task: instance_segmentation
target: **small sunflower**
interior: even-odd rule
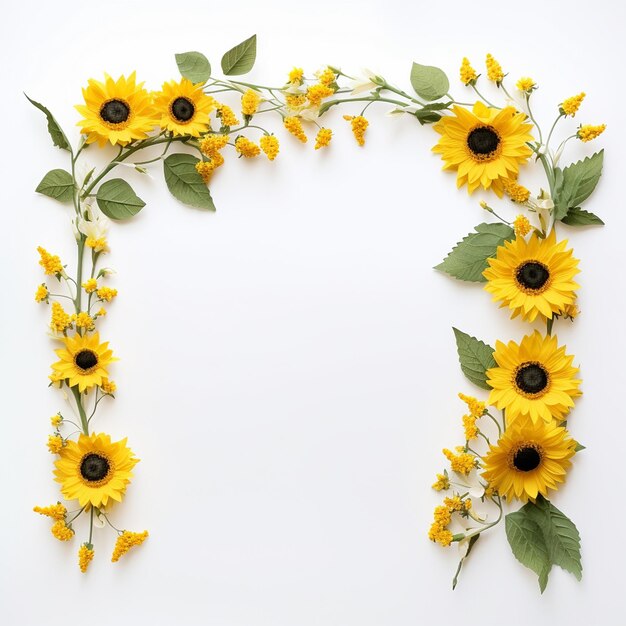
[[[55,481],[61,484],[61,492],[67,500],[78,499],[80,506],[92,505],[96,507],[107,506],[109,499],[120,502],[132,475],[132,470],[139,460],[126,445],[126,439],[112,443],[109,434],[93,434],[89,435],[81,434],[77,442],[69,440],[59,455],[59,459],[55,463]]]
[[[95,385],[102,385],[103,381],[110,377],[106,368],[111,362],[117,360],[112,356],[112,352],[108,347],[108,342],[100,343],[99,333],[87,334],[82,336],[78,334],[63,339],[65,347],[55,351],[61,360],[51,366],[63,379],[67,379],[70,387],[78,385],[80,393]]]
[[[547,238],[541,239],[534,232],[528,242],[522,237],[518,237],[513,241],[507,241],[497,249],[496,257],[488,259],[489,266],[482,274],[488,280],[485,289],[493,295],[493,300],[502,302],[501,307],[508,306],[512,312],[512,318],[521,315],[524,320],[532,322],[539,315],[548,318],[560,313],[569,305],[573,304],[576,299],[575,291],[579,286],[572,278],[581,271],[577,268],[579,261],[572,256],[572,249],[566,250],[567,239],[557,243],[555,231],[553,229]]]
[[[457,105],[452,108],[453,116],[444,116],[433,128],[443,136],[431,150],[440,154],[445,164],[443,169],[457,170],[457,188],[467,184],[469,194],[481,186],[485,189],[491,188],[502,198],[503,192],[503,180],[517,179],[520,164],[526,161],[533,151],[525,144],[533,139],[529,132],[533,125],[525,123],[526,115],[516,111],[514,107],[506,107],[500,110],[490,108],[477,101],[473,108],[473,112]]]
[[[579,369],[572,366],[573,357],[565,354],[566,346],[559,347],[556,336],[543,336],[537,330],[531,335],[525,336],[519,345],[511,340],[507,345],[497,341],[494,356],[498,366],[487,371],[487,382],[492,388],[488,402],[500,409],[505,409],[507,418],[512,419],[529,416],[534,423],[543,420],[549,423],[554,418],[561,421],[574,405],[573,399],[581,395],[578,387],[582,381],[575,377]]]
[[[575,453],[576,441],[570,438],[567,430],[553,422],[534,424],[530,419],[521,419],[515,421],[508,427],[495,446],[491,445],[483,460],[484,471],[482,475],[493,489],[508,500],[516,498],[524,502],[530,500],[534,502],[539,494],[546,497],[548,489],[557,489],[559,484],[564,482],[565,475],[571,464],[570,459]]]
[[[204,94],[202,84],[194,84],[184,77],[180,82],[173,81],[165,82],[162,87],[162,91],[154,94],[154,103],[161,128],[172,132],[176,135],[188,135],[196,137],[207,131],[210,123],[209,114],[215,107],[214,99]]]
[[[143,88],[143,83],[136,84],[135,71],[126,79],[123,75],[116,81],[106,74],[104,84],[94,79],[89,79],[87,88],[82,90],[86,105],[76,105],[75,107],[84,118],[77,124],[82,127],[82,133],[87,135],[87,143],[97,142],[102,147],[108,142],[124,146],[132,141],[145,138],[156,125],[150,94]]]

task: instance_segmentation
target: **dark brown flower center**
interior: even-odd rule
[[[84,349],[76,353],[74,361],[77,367],[85,371],[90,369],[98,364],[98,357],[92,350]]]
[[[513,465],[518,471],[527,472],[536,469],[540,464],[541,460],[541,456],[538,450],[533,446],[527,445],[517,450],[513,458]]]
[[[103,104],[100,111],[100,117],[106,122],[113,124],[119,124],[127,121],[130,115],[130,109],[127,103],[121,100],[116,99],[112,99]]]
[[[516,271],[516,277],[518,282],[525,288],[531,290],[538,290],[542,289],[550,278],[550,274],[549,270],[544,264],[534,261],[528,261],[519,266]]]
[[[193,116],[195,112],[195,106],[192,101],[184,97],[178,97],[171,103],[171,113],[176,120],[180,122],[188,122]]]
[[[91,453],[83,457],[80,466],[80,471],[81,475],[86,481],[93,482],[97,482],[103,480],[108,474],[110,470],[110,464],[107,458],[96,453]]]
[[[548,373],[539,363],[525,363],[520,366],[516,372],[515,381],[518,388],[525,393],[533,395],[542,392],[547,387],[549,379]]]
[[[491,126],[480,126],[472,130],[467,137],[467,144],[471,152],[480,156],[486,156],[496,151],[500,143],[500,138],[497,132]]]

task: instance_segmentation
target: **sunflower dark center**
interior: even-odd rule
[[[520,448],[515,454],[513,458],[513,464],[516,469],[523,472],[531,471],[537,468],[541,461],[541,455],[535,447],[531,446],[526,446]]]
[[[110,464],[107,458],[95,453],[90,453],[83,458],[80,465],[80,472],[82,477],[86,480],[92,482],[96,482],[105,478],[109,472],[110,468]]]
[[[500,138],[497,132],[491,127],[487,126],[483,126],[472,129],[467,138],[467,144],[472,153],[479,155],[488,155],[495,151],[498,147],[500,142]]]
[[[103,120],[109,123],[114,124],[122,123],[128,120],[130,113],[130,108],[124,101],[113,99],[106,102],[102,107],[100,111],[100,115]]]
[[[516,271],[516,277],[518,282],[524,287],[531,290],[538,290],[542,288],[550,278],[550,273],[547,267],[541,263],[534,261],[530,261],[521,265]]]
[[[548,374],[544,368],[540,365],[535,363],[529,363],[521,366],[516,373],[515,380],[517,386],[524,392],[530,394],[534,394],[539,393],[545,389],[548,383]]]
[[[86,371],[98,364],[98,360],[97,355],[92,351],[87,349],[83,349],[75,355],[75,363],[77,367]]]
[[[195,105],[188,99],[184,97],[178,97],[172,102],[171,109],[172,114],[179,122],[187,122],[192,118],[195,112]]]

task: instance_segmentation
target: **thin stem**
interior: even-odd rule
[[[499,437],[501,436],[502,432],[501,427],[497,419],[488,412],[485,414],[488,415],[491,419],[496,425],[498,430],[498,433]]]
[[[67,521],[66,520],[66,525],[68,525],[72,523],[78,517],[83,513],[86,505],[85,505],[71,518]]]
[[[94,507],[91,507],[90,512],[90,527],[89,538],[88,542],[91,546],[92,542],[93,528],[93,525]]]
[[[543,144],[543,138],[541,129],[534,117],[532,111],[530,104],[530,94],[526,93],[525,97],[529,116],[534,125],[537,129],[539,133],[539,140],[540,144]]]
[[[115,527],[110,521],[107,516],[105,512],[101,510],[100,513],[105,519],[108,524],[115,530],[122,535],[123,531]]]
[[[493,108],[500,109],[500,107],[498,107],[485,98],[479,91],[476,87],[476,86],[472,84],[472,87],[478,96],[488,105]]]
[[[557,124],[563,115],[564,114],[559,114],[559,115],[554,122],[549,132],[545,147],[547,152],[548,150],[551,138]]]
[[[547,335],[550,336],[551,335],[554,321],[554,315],[553,317],[547,318],[546,327],[547,325],[546,332],[547,330]]]
[[[75,399],[79,413],[82,427],[82,429],[85,435],[89,435],[89,426],[85,411],[82,402],[81,395],[76,386],[70,387]]]

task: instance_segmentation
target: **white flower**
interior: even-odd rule
[[[399,115],[404,113],[413,114],[419,109],[414,106],[407,106],[405,107],[397,107],[387,112],[385,115],[392,117],[395,117]]]
[[[316,120],[319,116],[319,107],[309,107],[300,111],[299,116],[302,120],[311,122]]]
[[[85,201],[84,206],[86,218],[78,218],[76,226],[79,232],[91,239],[95,241],[99,240],[104,241],[104,245],[101,245],[94,248],[95,252],[105,252],[109,249],[106,243],[106,239],[110,223],[109,219],[95,206]]]
[[[361,77],[350,81],[351,91],[352,95],[356,95],[362,93],[372,90],[379,86],[380,82],[383,82],[383,79],[368,69],[364,69]]]

